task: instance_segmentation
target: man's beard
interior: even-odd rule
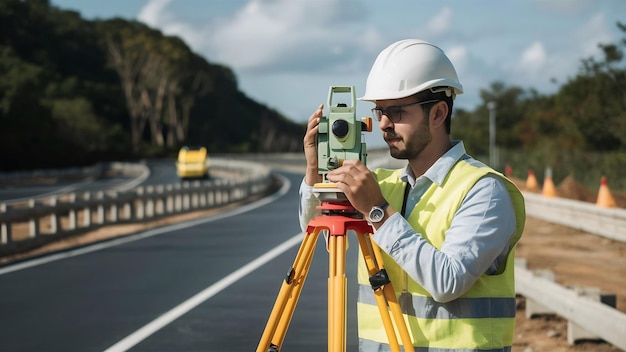
[[[413,135],[411,139],[407,141],[402,137],[402,141],[406,144],[404,149],[399,149],[395,147],[389,146],[390,154],[393,158],[403,160],[411,160],[416,158],[419,156],[432,140],[432,136],[430,133],[429,128],[428,119],[424,119],[424,121],[419,127],[415,135]],[[392,136],[397,137],[394,133]]]

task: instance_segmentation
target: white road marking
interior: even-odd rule
[[[120,341],[105,350],[104,352],[122,352],[126,351],[139,343],[202,303],[228,287],[258,268],[288,250],[302,241],[303,234],[299,233],[266,253],[237,270],[175,307]]]

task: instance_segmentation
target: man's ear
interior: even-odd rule
[[[444,124],[448,114],[448,105],[443,101],[439,101],[431,107],[430,112],[430,117],[431,121],[430,122],[432,127],[437,128]]]

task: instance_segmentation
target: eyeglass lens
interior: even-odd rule
[[[381,121],[383,115],[386,115],[392,123],[396,123],[400,121],[402,117],[402,109],[409,106],[426,104],[435,102],[439,101],[436,99],[432,99],[434,100],[430,100],[418,102],[395,106],[391,106],[384,109],[382,108],[375,108],[371,109],[372,112],[377,121]]]
[[[381,121],[383,115],[386,115],[391,122],[395,123],[400,121],[402,116],[402,108],[399,106],[391,106],[385,109],[380,108],[376,108],[372,109],[374,117],[375,117],[377,121]]]

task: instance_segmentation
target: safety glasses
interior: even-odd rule
[[[400,121],[402,117],[402,113],[404,108],[411,106],[417,105],[421,105],[441,101],[436,99],[434,100],[429,100],[394,106],[390,106],[384,109],[382,108],[375,108],[371,109],[373,115],[376,120],[380,122],[383,115],[387,116],[387,117],[392,123],[396,123]]]

